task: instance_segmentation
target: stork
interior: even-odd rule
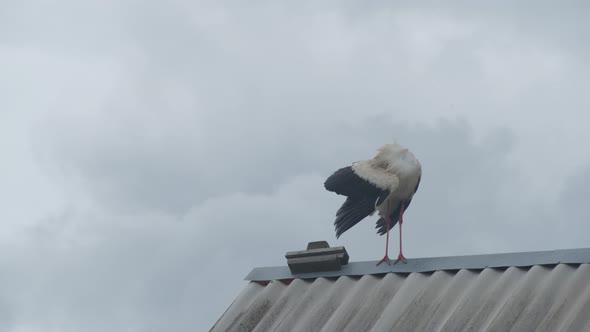
[[[324,185],[327,190],[346,197],[345,201],[336,213],[335,228],[337,239],[346,231],[368,216],[372,216],[377,210],[379,217],[376,226],[378,235],[386,234],[385,256],[376,264],[379,265],[384,262],[391,265],[388,254],[389,232],[399,220],[399,229],[400,245],[398,258],[394,263],[407,262],[402,250],[402,232],[403,216],[418,188],[422,176],[421,164],[409,150],[396,143],[382,146],[374,158],[355,162],[350,166],[344,167],[336,171],[325,181]]]

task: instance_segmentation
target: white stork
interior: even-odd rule
[[[380,216],[376,226],[378,235],[387,234],[384,258],[376,264],[378,265],[384,262],[391,265],[388,254],[389,231],[399,220],[400,246],[399,256],[394,264],[407,261],[402,252],[402,235],[403,213],[408,207],[419,185],[422,172],[420,163],[409,150],[397,144],[387,144],[378,149],[378,153],[373,159],[354,162],[351,166],[345,167],[338,170],[325,181],[324,185],[327,190],[347,197],[345,202],[336,213],[335,228],[337,238],[343,233],[368,216],[372,216],[376,210]]]

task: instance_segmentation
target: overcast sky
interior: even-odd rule
[[[276,2],[192,1],[147,2],[143,1],[20,1],[0,1],[0,219],[0,331],[20,332],[31,331],[200,331],[209,329],[247,283],[242,279],[255,266],[285,265],[284,253],[305,248],[308,241],[321,240],[346,247],[353,261],[381,259],[386,238],[375,235],[376,216],[362,222],[336,240],[332,221],[344,198],[324,190],[323,182],[332,172],[357,160],[371,158],[379,146],[396,141],[410,148],[423,164],[422,184],[406,214],[404,252],[407,258],[588,247],[590,180],[589,82],[588,2],[497,2],[474,8],[462,3],[401,4],[385,1]],[[391,257],[397,255],[397,226],[392,241]]]

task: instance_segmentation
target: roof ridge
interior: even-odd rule
[[[251,281],[264,281],[301,278],[305,279],[323,277],[356,276],[371,274],[400,273],[429,272],[444,270],[477,269],[509,267],[524,267],[538,265],[573,264],[579,264],[590,263],[590,248],[578,248],[576,249],[564,249],[541,251],[483,254],[472,255],[417,258],[409,259],[407,264],[388,265],[384,264],[376,267],[376,261],[370,261],[352,262],[342,266],[340,270],[319,272],[299,273],[292,274],[288,266],[256,267],[244,279]]]

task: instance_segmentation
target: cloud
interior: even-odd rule
[[[9,292],[3,293],[11,304],[19,303],[14,324],[29,323],[32,330],[40,330],[46,327],[72,331],[82,329],[89,331],[123,330],[159,331],[166,329],[189,331],[210,326],[231,299],[241,288],[241,281],[250,268],[261,261],[283,263],[283,253],[304,244],[308,235],[322,226],[318,211],[329,211],[320,204],[323,191],[313,190],[321,179],[318,175],[295,177],[272,195],[246,195],[237,193],[207,201],[191,209],[187,215],[179,219],[169,216],[139,215],[122,217],[99,210],[74,210],[58,217],[59,225],[48,222],[28,230],[29,241],[20,248],[21,257],[10,264],[13,275],[6,276],[13,284]],[[21,274],[27,277],[15,278]]]
[[[554,207],[552,217],[552,222],[548,225],[553,231],[556,237],[568,238],[570,242],[570,246],[587,246],[587,239],[584,235],[586,232],[587,222],[590,218],[590,213],[585,202],[590,195],[590,191],[587,185],[590,178],[590,165],[585,165],[569,176],[562,189],[558,190],[559,196]]]
[[[12,226],[3,236],[1,263],[5,268],[0,299],[0,329],[11,331],[121,331],[202,330],[210,327],[245,284],[241,279],[254,266],[284,265],[284,252],[304,248],[308,241],[328,240],[331,245],[345,245],[353,261],[379,259],[385,242],[375,234],[374,218],[361,222],[336,241],[332,223],[343,198],[323,190],[323,180],[333,171],[356,160],[372,157],[380,145],[395,140],[409,147],[422,162],[425,175],[405,219],[405,254],[409,257],[471,254],[584,246],[584,199],[588,158],[579,154],[589,136],[584,123],[587,47],[580,42],[585,20],[569,20],[585,12],[576,6],[562,7],[557,14],[547,5],[475,8],[460,5],[419,7],[412,5],[301,2],[296,5],[256,2],[244,7],[236,3],[172,1],[163,6],[123,2],[40,4],[32,1],[0,4],[0,44],[1,85],[8,92],[0,107],[18,112],[1,113],[0,127],[14,143],[5,153],[0,176],[19,190],[2,189],[4,201],[19,200],[2,210]],[[391,255],[396,253],[397,233],[394,229]]]

